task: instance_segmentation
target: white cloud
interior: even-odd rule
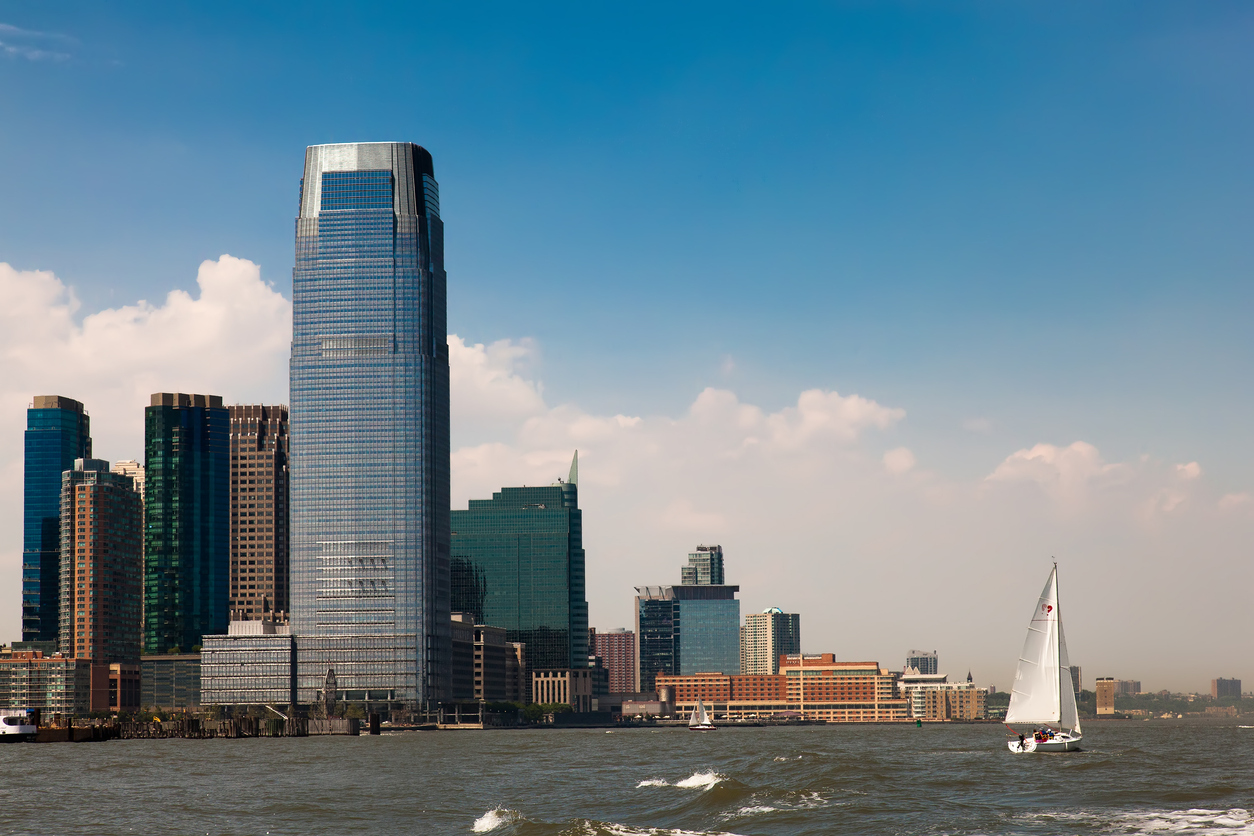
[[[900,474],[907,472],[915,466],[916,459],[913,453],[907,448],[899,447],[886,452],[882,458],[883,464],[889,473]]]
[[[1176,464],[1175,469],[1180,478],[1190,481],[1199,478],[1203,472],[1197,461],[1185,464]]]

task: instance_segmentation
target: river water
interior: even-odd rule
[[[1047,755],[1013,755],[1004,748],[1004,729],[997,726],[823,726],[784,728],[723,728],[707,734],[678,729],[401,732],[376,736],[287,739],[111,741],[100,743],[0,745],[0,834],[489,834],[494,836],[680,834],[1254,834],[1254,729],[1228,723],[1123,721],[1086,724],[1085,752]]]

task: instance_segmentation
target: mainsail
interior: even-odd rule
[[[1057,567],[1051,573],[1034,611],[1020,657],[1005,722],[1009,724],[1048,724],[1079,730],[1079,724],[1058,603]]]

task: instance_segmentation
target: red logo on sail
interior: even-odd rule
[[[1049,604],[1043,604],[1042,609],[1043,613],[1047,615],[1052,613],[1053,606]]]

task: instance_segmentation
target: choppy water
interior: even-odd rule
[[[1086,726],[1086,752],[1018,757],[1005,750],[1003,729],[992,725],[935,727],[853,726],[725,729],[700,735],[677,729],[398,733],[379,737],[184,741],[174,740],[0,746],[0,834],[204,833],[209,834],[490,834],[494,836],[682,834],[1254,834],[1254,728],[1179,722],[1099,722]]]

